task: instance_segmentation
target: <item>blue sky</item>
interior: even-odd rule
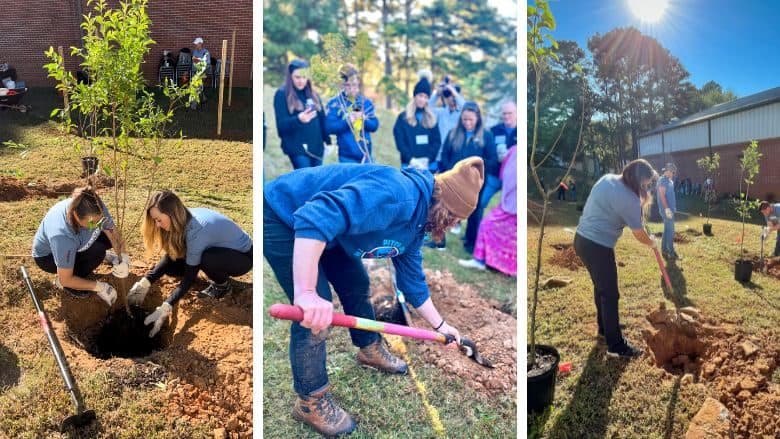
[[[714,80],[741,97],[780,86],[780,2],[772,0],[671,0],[664,14],[657,23],[650,24],[641,21],[630,11],[626,0],[551,0],[550,4],[558,26],[553,35],[558,40],[575,40],[587,53],[587,39],[597,32],[603,34],[617,27],[633,26],[656,39],[675,56],[679,59],[691,75],[689,79],[698,87],[710,80]]]

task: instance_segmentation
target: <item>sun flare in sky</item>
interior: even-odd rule
[[[663,15],[668,5],[668,0],[627,0],[627,3],[632,13],[640,20],[644,22],[653,23],[658,22]]]

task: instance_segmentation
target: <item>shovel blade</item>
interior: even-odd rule
[[[460,348],[462,352],[477,363],[485,367],[491,368],[495,367],[490,361],[481,356],[477,350],[475,343],[471,340],[465,337],[461,337]]]
[[[81,413],[74,415],[68,417],[63,420],[60,427],[60,432],[64,433],[65,432],[71,430],[76,430],[87,425],[91,424],[96,419],[96,415],[94,410],[88,410]]]

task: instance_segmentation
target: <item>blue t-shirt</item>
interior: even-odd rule
[[[367,164],[339,164],[300,169],[282,176],[264,186],[264,198],[269,207],[295,232],[295,237],[314,239],[325,242],[327,249],[339,245],[353,258],[391,258],[396,269],[398,286],[413,306],[418,307],[430,297],[422,266],[422,246],[425,233],[425,225],[433,190],[433,175],[412,169],[400,170],[385,165]]]
[[[235,222],[218,212],[205,208],[190,208],[189,211],[192,216],[185,229],[186,241],[186,265],[199,266],[203,252],[208,249],[216,247],[232,249],[241,252],[248,252],[252,246],[252,241],[248,234],[241,229]]]
[[[780,203],[776,203],[771,205],[771,210],[769,215],[766,219],[767,221],[767,225],[771,225],[775,226],[780,224]],[[777,238],[780,242],[780,230],[777,234]]]
[[[672,211],[672,212],[676,212],[676,197],[674,187],[674,182],[669,178],[664,175],[660,177],[657,183],[656,194],[657,202],[660,214],[664,218],[664,207],[661,201],[659,191],[660,193],[660,188],[665,187],[665,194],[668,206]]]
[[[97,240],[102,230],[109,230],[114,228],[113,218],[104,204],[102,206],[106,219],[99,229],[90,229],[80,227],[77,233],[67,221],[67,210],[72,201],[71,197],[57,203],[47,212],[37,230],[33,240],[32,257],[44,257],[52,254],[56,266],[63,269],[74,268],[76,253],[85,251]]]
[[[592,189],[583,209],[583,213],[580,218],[576,233],[596,243],[609,248],[614,248],[626,225],[633,230],[642,228],[641,202],[639,196],[633,192],[623,183],[620,175],[606,174],[599,179]]]

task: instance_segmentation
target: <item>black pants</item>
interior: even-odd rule
[[[105,233],[101,232],[97,240],[88,248],[81,252],[77,252],[73,269],[73,274],[78,277],[84,278],[92,274],[97,267],[103,262],[106,254],[106,250],[112,248],[112,244]],[[46,272],[56,274],[58,270],[52,254],[41,257],[35,257],[34,259],[39,268]]]
[[[252,258],[253,248],[246,252],[240,252],[233,249],[214,247],[204,251],[201,257],[201,262],[198,268],[206,274],[210,279],[216,283],[221,284],[228,280],[229,277],[235,277],[243,275],[249,272],[252,268]],[[179,277],[184,276],[187,265],[185,259],[172,259],[165,255],[146,277],[151,282],[155,282],[164,275]]]
[[[624,342],[619,324],[619,311],[618,307],[619,299],[617,268],[614,249],[602,246],[576,233],[574,241],[574,246],[576,253],[583,262],[589,273],[594,286],[594,300],[597,312],[598,331],[605,336],[607,345],[610,350],[618,349]]]
[[[477,206],[470,216],[468,217],[466,229],[463,239],[464,243],[464,250],[468,253],[472,255],[478,234],[479,227],[483,217],[484,208],[482,208],[478,202]],[[482,198],[482,194],[485,189],[484,184],[479,194],[478,201]]]

